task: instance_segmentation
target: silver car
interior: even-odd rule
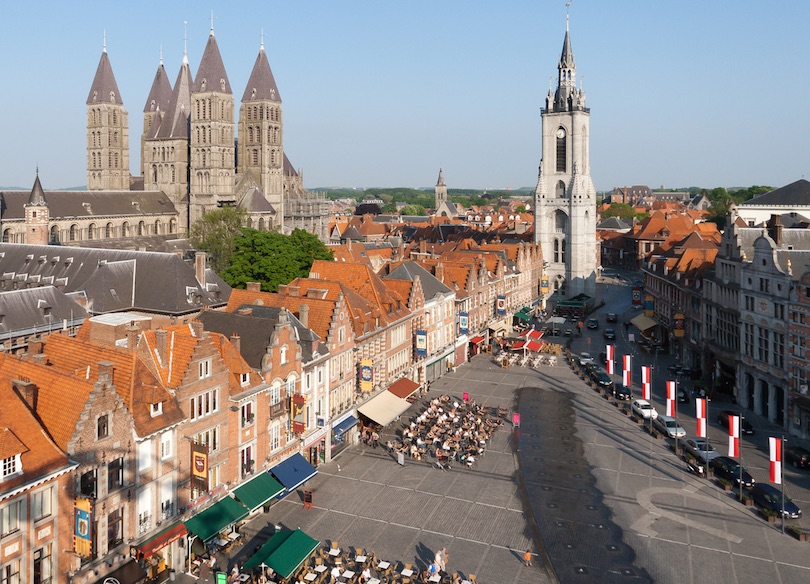
[[[654,420],[658,417],[658,413],[652,405],[647,400],[641,399],[636,399],[631,404],[631,411],[637,416],[645,420],[652,419]]]
[[[653,420],[653,425],[663,434],[671,438],[681,438],[686,436],[686,433],[683,427],[678,424],[677,420],[670,416],[660,415]]]
[[[707,463],[720,455],[709,443],[706,438],[694,437],[696,438],[689,438],[683,442],[683,447],[686,452],[690,454],[698,460]]]

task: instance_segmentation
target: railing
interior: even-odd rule
[[[151,517],[147,516],[139,519],[138,530],[138,534],[140,535],[144,534],[148,532],[152,529],[152,522]]]

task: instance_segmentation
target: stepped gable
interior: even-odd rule
[[[153,373],[140,358],[137,351],[124,348],[83,341],[60,334],[52,334],[45,342],[43,352],[46,356],[48,364],[55,370],[89,383],[92,391],[92,385],[99,377],[99,362],[108,361],[114,363],[112,382],[119,396],[128,409],[133,419],[137,435],[143,437],[183,420],[185,416],[177,403],[160,380]],[[162,413],[153,416],[151,412],[152,403],[162,403]],[[81,400],[83,406],[85,400]]]
[[[346,302],[352,319],[353,330],[357,339],[375,332],[386,323],[383,319],[379,324],[376,319],[381,316],[382,312],[379,307],[374,305],[344,283],[336,281],[330,281],[314,278],[297,278],[287,286],[287,290],[295,288],[303,296],[320,293],[322,298],[335,301],[342,295]]]

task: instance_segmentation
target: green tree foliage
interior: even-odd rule
[[[408,204],[400,209],[400,214],[407,216],[422,216],[426,215],[426,210],[424,206],[413,204]]]
[[[526,213],[527,211],[526,206],[524,205],[520,205],[516,208],[516,212],[519,213]]]
[[[300,229],[295,229],[290,236],[246,228],[234,240],[234,252],[231,264],[220,274],[231,287],[245,288],[247,282],[261,282],[261,290],[275,292],[280,284],[286,284],[298,277],[307,277],[314,259],[333,260],[333,254],[316,236]]]
[[[369,214],[377,215],[381,213],[381,210],[378,204],[374,203],[363,203],[356,206],[355,211],[355,215],[362,215]]]
[[[207,253],[213,270],[218,273],[229,265],[234,249],[234,241],[241,231],[246,219],[246,213],[244,209],[233,206],[227,206],[204,213],[203,217],[191,226],[189,233],[189,239],[194,247]]]
[[[609,208],[602,213],[602,218],[613,217],[618,217],[624,219],[632,219],[636,214],[633,208],[630,204],[622,203],[611,203]]]
[[[709,215],[707,221],[716,223],[720,231],[725,228],[727,215],[732,205],[740,204],[750,199],[755,196],[772,190],[772,187],[755,185],[745,189],[737,189],[729,192],[724,188],[715,188],[710,191],[702,190],[701,194],[706,195],[711,204],[708,210]]]

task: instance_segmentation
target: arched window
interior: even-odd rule
[[[567,135],[564,129],[562,128],[557,130],[556,139],[556,172],[566,172],[567,166],[567,148],[566,143]]]
[[[175,219],[171,219],[169,223],[169,233],[173,235],[176,231],[176,221]]]
[[[119,154],[116,152],[114,155],[114,168],[118,168],[119,166]]]
[[[264,231],[265,227],[265,223],[263,218],[260,218],[258,222],[258,230],[260,231]]]
[[[124,237],[128,237],[129,235],[129,226],[128,222],[124,222],[121,227],[121,236]]]
[[[2,239],[2,241],[7,243],[11,241],[11,229],[6,228],[8,229],[3,230]]]
[[[557,182],[555,189],[555,196],[558,198],[564,198],[566,193],[566,190],[565,183],[561,180]]]
[[[252,161],[253,165],[258,165],[258,149],[254,149],[252,152]]]
[[[53,243],[59,243],[59,234],[58,227],[54,225],[54,226],[51,227],[50,232],[50,242]]]
[[[154,234],[156,235],[160,234],[161,230],[161,222],[158,220],[156,220],[154,226]]]
[[[76,241],[78,238],[78,226],[75,224],[71,224],[70,228],[69,229],[69,241]]]
[[[173,165],[171,165],[171,181],[174,182],[176,181],[176,175],[175,166]]]
[[[554,260],[555,262],[559,262],[560,249],[560,243],[558,239],[555,239],[553,244],[554,252]]]
[[[113,224],[108,222],[105,226],[104,237],[108,239],[113,237]]]
[[[145,223],[142,221],[138,222],[137,231],[138,236],[142,236],[145,235]]]
[[[157,183],[158,175],[157,165],[152,165],[152,175],[153,182]]]
[[[567,233],[567,227],[568,219],[566,215],[563,211],[557,210],[555,213],[555,231],[558,233]]]
[[[94,239],[94,234],[96,227],[95,223],[91,223],[88,227],[88,240],[90,240]]]

